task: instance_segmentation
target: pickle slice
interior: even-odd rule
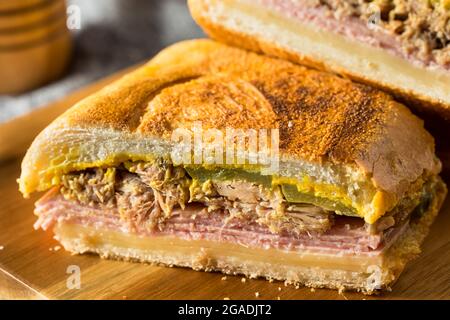
[[[185,169],[192,178],[201,182],[204,182],[208,180],[217,181],[231,181],[242,180],[262,185],[269,189],[273,189],[272,176],[265,176],[256,171],[251,171],[240,169],[217,168],[212,170],[199,166],[186,166]],[[294,203],[305,203],[315,205],[336,213],[351,216],[358,216],[355,209],[344,205],[340,202],[321,197],[318,197],[313,194],[303,193],[299,192],[296,185],[286,184],[281,184],[281,190],[287,202]]]
[[[262,175],[258,172],[254,172],[241,169],[235,169],[219,168],[212,170],[206,169],[202,167],[192,166],[186,166],[185,169],[192,178],[202,182],[209,180],[222,181],[231,181],[242,180],[262,185],[271,190],[272,184],[272,177]]]
[[[304,193],[298,191],[296,185],[286,184],[282,184],[282,192],[286,200],[291,203],[305,203],[315,205],[323,208],[327,210],[337,212],[335,213],[351,216],[359,216],[353,208],[346,206],[339,202],[325,198],[316,196],[312,194]]]

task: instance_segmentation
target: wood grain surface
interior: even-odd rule
[[[122,72],[69,96],[63,100],[6,124],[0,127],[0,299],[113,299],[249,299],[263,299],[438,299],[450,299],[450,202],[448,198],[446,203],[423,246],[423,252],[419,258],[409,264],[392,291],[375,297],[349,292],[340,293],[330,290],[316,290],[286,286],[281,282],[270,282],[258,279],[242,281],[242,277],[223,276],[222,274],[197,272],[182,268],[167,268],[141,264],[103,260],[94,255],[73,256],[60,248],[50,232],[36,231],[32,227],[35,220],[33,213],[34,203],[40,195],[35,195],[30,199],[24,200],[18,190],[16,180],[20,173],[20,160],[27,147],[37,133],[59,114],[83,97],[95,91],[123,74]],[[81,289],[68,289],[67,285],[70,275],[67,271],[70,266],[79,266],[81,273]]]

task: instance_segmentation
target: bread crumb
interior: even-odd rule
[[[279,296],[278,295],[277,300],[281,300],[281,297]]]
[[[282,291],[282,288],[280,287],[278,287],[278,291]]]
[[[122,299],[126,300],[128,298],[125,294],[123,297],[122,295]]]
[[[345,289],[346,288],[343,287],[339,288],[338,293],[338,294],[343,296],[345,300],[349,300],[348,299],[344,294]]]
[[[299,285],[295,285],[295,289],[297,290],[301,287]]]
[[[4,250],[4,246],[2,245],[0,245],[0,250]]]
[[[225,276],[220,279],[223,281],[227,280],[227,276]]]
[[[241,281],[242,283],[246,283],[246,278],[242,278]]]
[[[315,292],[315,288],[311,288],[310,291],[314,293]]]
[[[228,297],[224,297],[223,301],[224,300],[230,300],[230,298]]]
[[[61,248],[62,247],[58,245],[54,247],[53,250],[56,251],[60,250]]]
[[[256,298],[260,297],[260,293],[259,292],[255,292],[255,297],[258,297]]]

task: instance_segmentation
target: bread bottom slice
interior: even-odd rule
[[[268,279],[279,280],[294,284],[317,288],[329,288],[343,290],[354,290],[370,294],[389,288],[399,276],[407,262],[420,253],[420,246],[440,208],[446,195],[445,185],[440,184],[437,191],[426,212],[418,219],[410,223],[410,227],[403,233],[391,247],[376,254],[332,255],[309,251],[296,252],[283,250],[248,247],[240,244],[202,240],[186,240],[172,236],[161,235],[155,236],[144,236],[74,223],[69,221],[59,221],[54,228],[56,237],[68,251],[79,254],[90,252],[98,254],[102,257],[129,261],[142,262],[160,265],[187,267],[195,270],[216,271],[234,275],[241,274],[251,278],[264,277]]]

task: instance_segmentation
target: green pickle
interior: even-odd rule
[[[209,180],[224,181],[231,181],[242,180],[262,185],[270,189],[272,185],[272,176],[267,176],[261,175],[259,172],[240,169],[236,169],[220,168],[214,170],[210,170],[199,166],[186,166],[185,169],[192,178],[202,182]]]
[[[282,184],[282,192],[286,200],[291,203],[305,203],[315,205],[330,211],[335,211],[336,213],[351,216],[358,216],[354,209],[344,205],[342,203],[325,198],[316,196],[312,194],[305,193],[299,192],[296,185],[290,184]]]
[[[262,185],[271,190],[274,186],[272,183],[272,176],[266,175],[262,175],[257,171],[251,171],[238,168],[236,169],[220,168],[212,170],[199,166],[186,166],[185,169],[192,178],[201,182],[205,182],[209,180],[216,181],[232,181],[241,180]],[[330,211],[335,211],[336,213],[351,216],[358,216],[354,209],[344,205],[340,202],[321,197],[318,197],[313,194],[299,192],[296,185],[291,184],[282,184],[281,187],[282,192],[286,200],[291,203],[305,203],[318,206]]]
[[[433,195],[432,194],[428,192],[424,192],[422,195],[420,202],[414,210],[413,209],[412,215],[416,217],[421,217],[428,211],[433,199]]]

